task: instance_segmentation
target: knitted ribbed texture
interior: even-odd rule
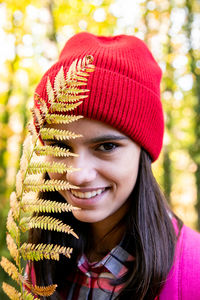
[[[156,160],[160,152],[162,146],[164,125],[162,107],[160,99],[160,90],[161,70],[148,49],[144,42],[133,36],[121,35],[112,37],[96,36],[89,33],[78,33],[68,40],[60,55],[59,60],[47,71],[36,89],[37,94],[46,101],[48,100],[46,86],[48,76],[52,84],[57,73],[63,65],[65,74],[73,60],[82,58],[86,55],[92,55],[94,58],[95,72],[90,75],[87,87],[90,90],[89,95],[78,108],[73,111],[73,114],[80,114],[85,117],[105,122],[116,128],[128,136],[144,148],[150,154],[152,161]]]

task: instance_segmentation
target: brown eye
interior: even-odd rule
[[[118,145],[114,143],[108,142],[109,143],[104,143],[99,146],[98,149],[99,150],[103,152],[110,152],[117,148],[118,146]]]

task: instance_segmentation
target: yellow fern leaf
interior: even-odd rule
[[[64,92],[61,94],[59,98],[59,102],[56,103],[65,103],[65,107],[68,107],[69,104],[69,107],[72,103],[76,102],[77,103],[81,103],[76,101],[81,100],[82,100],[89,97],[87,96],[89,95],[78,95],[78,93],[83,93],[85,91],[89,91],[87,90],[83,90],[77,89],[77,93],[74,93],[70,92],[69,94],[69,91],[64,93]],[[79,86],[79,84],[76,85]]]
[[[67,203],[63,203],[55,201],[40,199],[31,199],[28,197],[26,197],[26,193],[22,200],[22,207],[25,212],[32,212],[30,213],[37,212],[41,212],[46,213],[44,212],[52,213],[50,212],[57,213],[66,212],[70,212],[73,210],[78,210],[81,208],[74,207],[71,205]]]
[[[64,163],[53,162],[49,162],[45,161],[47,162],[39,162],[31,163],[29,166],[28,170],[28,174],[39,174],[47,172],[50,173],[61,173],[59,174],[65,173],[69,173],[80,170],[78,168],[74,168],[70,166],[66,166],[66,164]]]
[[[40,97],[36,92],[34,95],[34,98],[35,102],[39,104],[40,108],[41,111],[44,117],[45,117],[45,116],[48,112],[48,106],[46,102],[41,98]]]
[[[16,244],[14,240],[9,233],[8,235],[7,233],[6,240],[8,249],[11,255],[14,259],[17,265],[18,265],[19,259],[19,252]]]
[[[75,86],[69,86],[63,94],[62,96],[63,98],[63,95],[70,96],[70,95],[74,96],[78,96],[78,94],[85,93],[85,92],[89,92],[89,90],[87,89],[83,89],[82,87],[82,89]],[[87,95],[82,95],[81,94],[80,99],[82,98],[85,98],[89,96]],[[74,101],[78,101],[75,99],[73,100],[69,100],[73,102]],[[71,97],[72,99],[74,98],[72,97]]]
[[[20,252],[23,258],[28,260],[37,261],[45,259],[59,260],[60,255],[63,255],[69,258],[71,257],[72,249],[72,248],[62,246],[58,245],[48,244],[37,244],[37,245],[29,243],[25,243],[21,246],[20,251]]]
[[[35,202],[38,198],[38,193],[36,192],[31,191],[27,193],[23,193],[21,201],[22,204],[22,206],[24,202],[30,202],[28,201],[33,202]]]
[[[20,212],[20,205],[18,199],[17,201],[17,196],[15,192],[12,192],[10,196],[10,207],[11,207],[14,219],[17,220],[19,216]]]
[[[46,103],[42,98],[40,101],[40,104],[41,102],[40,107],[41,111],[43,115],[43,116],[47,116],[45,115],[48,114],[48,108]]]
[[[48,76],[46,88],[47,88],[48,102],[49,100],[50,106],[54,101],[54,93],[50,80]]]
[[[12,286],[4,282],[3,281],[2,288],[3,290],[8,297],[12,300],[19,300],[23,299],[21,297],[21,293],[18,291]]]
[[[46,230],[61,232],[68,233],[66,234],[71,234],[78,239],[78,237],[77,235],[69,225],[64,224],[61,220],[48,216],[33,216],[28,223],[29,228],[38,228]]]
[[[65,112],[73,110],[79,106],[81,103],[82,105],[82,101],[81,101],[74,103],[69,103],[71,104],[67,103],[68,104],[64,103],[54,103],[50,108],[50,113],[57,112]]]
[[[38,298],[34,295],[33,295],[29,292],[28,291],[24,291],[22,296],[21,296],[20,300],[39,300],[39,298]]]
[[[18,198],[21,194],[22,192],[22,190],[23,180],[21,171],[19,170],[16,176],[16,192]]]
[[[55,283],[55,285],[43,286],[31,285],[28,281],[24,281],[24,284],[30,289],[33,294],[39,295],[45,297],[51,296],[55,291],[57,286]]]
[[[16,238],[16,241],[18,241],[19,235],[19,229],[13,218],[13,213],[11,208],[8,213],[7,222],[7,229],[8,231],[15,240]]]
[[[31,109],[31,110],[33,117],[34,122],[36,125],[37,126],[40,128],[41,127],[44,125],[45,119],[43,115],[43,113],[42,115],[38,108],[34,106],[35,107]]]
[[[78,187],[70,184],[68,182],[60,180],[41,180],[39,181],[30,179],[28,177],[24,184],[24,191],[27,192],[34,191],[32,192],[45,191],[56,191],[74,189],[78,189]]]
[[[32,137],[33,144],[34,143],[37,141],[38,137],[38,132],[37,132],[35,127],[33,123],[29,122],[28,125],[28,130]]]
[[[29,160],[31,156],[33,149],[33,147],[32,138],[30,134],[28,134],[24,141],[23,146],[23,153],[26,157]]]
[[[76,116],[62,115],[54,114],[51,114],[47,115],[47,116],[46,120],[48,124],[58,124],[62,123],[63,124],[67,124],[71,123],[75,121],[77,121],[82,118],[84,117],[82,116]]]
[[[78,138],[83,136],[79,134],[76,134],[67,130],[62,130],[51,128],[41,128],[40,133],[41,137],[43,141],[47,139],[54,139],[58,140],[73,139]]]
[[[58,98],[62,92],[62,91],[65,87],[66,83],[64,73],[63,66],[62,66],[56,76],[54,82],[54,90],[57,96]]]
[[[78,59],[77,59],[73,61],[69,68],[67,73],[66,78],[67,83],[71,81],[72,79],[73,81],[73,77],[72,77],[75,72],[76,72],[76,68]]]
[[[20,282],[19,277],[20,279],[20,273],[18,271],[17,267],[11,262],[6,258],[4,257],[2,257],[0,264],[2,268],[3,268],[6,273],[8,273],[9,276],[18,283]]]
[[[74,80],[72,80],[69,82],[67,84],[68,87],[80,87],[87,86],[87,80],[84,81],[86,82],[81,81],[77,81],[75,78]],[[87,75],[89,76],[88,73]],[[60,102],[60,97],[59,100]],[[78,76],[78,73],[77,74]]]
[[[69,69],[66,78],[68,83],[69,82],[74,80],[74,79],[76,80],[77,73],[84,73],[84,76],[88,76],[87,72],[93,72],[96,66],[92,65],[93,60],[94,60],[92,56],[89,55],[85,57],[84,58],[79,60],[75,60],[71,65]]]
[[[25,174],[28,166],[28,160],[24,154],[22,154],[20,161],[20,170],[23,177],[24,177]]]
[[[37,156],[43,155],[47,156],[48,155],[56,157],[71,157],[69,156],[77,157],[78,155],[69,151],[69,149],[66,149],[59,147],[44,145],[46,146],[38,146],[35,148],[35,152]]]
[[[29,223],[31,218],[32,217],[24,217],[22,218],[21,218],[19,223],[19,227],[21,231],[22,232],[24,233],[30,229]]]

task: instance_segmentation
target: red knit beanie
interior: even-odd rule
[[[53,65],[44,75],[36,89],[36,93],[47,102],[48,98],[46,88],[47,79],[49,76],[52,86],[55,78],[62,65],[65,73],[66,74],[71,63],[76,59],[82,58],[86,55],[92,55],[94,58],[95,71],[89,77],[87,88],[90,90],[89,97],[84,100],[82,104],[73,111],[73,114],[79,115],[104,122],[116,128],[128,136],[144,148],[150,154],[152,161],[156,160],[161,150],[162,146],[164,126],[162,105],[160,99],[160,90],[161,70],[143,41],[133,36],[122,35],[110,37],[98,36],[88,33],[80,33],[75,35],[67,41],[60,55],[58,62]]]

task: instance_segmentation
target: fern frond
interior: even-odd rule
[[[49,180],[41,180],[39,181],[28,178],[25,182],[24,185],[24,191],[27,192],[31,191],[35,192],[44,191],[56,191],[74,189],[78,189],[78,187],[70,184],[67,182],[60,180],[53,180],[55,179]]]
[[[32,151],[33,151],[33,147],[32,138],[30,134],[28,134],[24,141],[23,146],[23,155],[25,155],[25,156],[29,161]]]
[[[84,81],[86,82],[82,81],[78,81],[75,79],[73,80],[72,80],[66,84],[68,85],[66,86],[73,87],[80,87],[87,86],[87,80]],[[77,74],[78,76],[78,73]]]
[[[20,204],[18,200],[17,201],[17,196],[15,192],[12,192],[10,196],[10,207],[11,207],[14,219],[17,220],[19,216],[20,212]]]
[[[63,98],[63,95],[67,95],[66,96],[70,95],[74,96],[75,95],[81,94],[86,92],[90,92],[88,91],[90,90],[86,89],[81,88],[83,89],[78,88],[75,86],[69,86],[63,94],[62,96]],[[88,97],[88,95],[81,95],[81,99],[82,97],[85,98],[85,96]],[[76,100],[70,100],[70,101],[74,102],[72,101],[78,101]]]
[[[50,78],[47,79],[46,86],[48,101],[43,100],[38,94],[34,95],[36,105],[32,111],[33,117],[33,123],[29,123],[28,128],[30,133],[26,139],[23,146],[23,154],[20,163],[20,170],[17,174],[16,179],[16,192],[11,194],[10,201],[11,208],[8,214],[7,223],[8,234],[6,238],[8,250],[15,261],[14,264],[4,257],[2,257],[0,264],[10,277],[16,281],[20,286],[21,293],[5,283],[3,285],[3,289],[11,299],[30,300],[38,299],[35,295],[46,297],[50,296],[56,290],[56,285],[46,286],[42,287],[34,286],[23,277],[22,258],[30,260],[37,260],[46,259],[59,260],[61,254],[70,258],[73,249],[59,245],[47,244],[22,244],[22,233],[33,228],[61,232],[72,235],[78,239],[77,235],[70,226],[55,218],[40,214],[53,213],[58,213],[70,211],[81,208],[76,208],[67,203],[61,203],[54,201],[40,199],[38,192],[69,190],[70,189],[78,189],[78,187],[70,184],[69,182],[60,180],[45,180],[41,173],[59,173],[76,171],[77,169],[67,166],[63,163],[44,161],[44,155],[50,155],[53,157],[74,157],[78,156],[67,149],[51,146],[44,146],[43,140],[49,139],[58,140],[65,140],[78,138],[83,136],[73,132],[51,128],[45,128],[45,124],[68,124],[81,118],[83,116],[67,116],[66,112],[76,109],[88,95],[87,83],[90,72],[94,72],[94,66],[92,65],[93,57],[87,56],[82,59],[73,61],[65,77],[62,66],[55,78],[54,83],[51,83]],[[23,290],[23,284],[31,291],[29,292]],[[37,215],[31,217],[32,212]]]
[[[56,76],[54,82],[54,90],[55,92],[57,97],[59,97],[66,85],[66,83],[64,73],[63,66],[62,66]]]
[[[12,286],[4,282],[3,281],[2,288],[3,290],[8,297],[12,300],[20,300],[22,299],[21,294],[21,293]]]
[[[89,74],[85,72],[86,73],[82,72],[76,72],[78,73],[73,76],[73,80],[77,80],[77,82],[83,82],[83,81],[87,82],[88,79],[86,78],[84,78],[89,76]],[[84,75],[85,77],[83,77]]]
[[[38,228],[46,230],[61,232],[68,233],[66,234],[71,234],[78,239],[78,237],[77,235],[69,225],[64,224],[61,220],[48,216],[35,216],[30,218],[27,218],[27,224],[29,228]]]
[[[25,243],[21,246],[20,251],[20,252],[24,260],[29,259],[27,260],[37,261],[45,259],[51,260],[50,259],[59,261],[60,255],[63,255],[69,258],[71,257],[72,249],[72,248],[62,246],[58,245],[48,244],[37,244],[37,245],[29,243]]]
[[[47,90],[48,100],[51,106],[53,104],[54,100],[54,91],[51,84],[49,77],[48,76],[47,82],[47,86],[46,84]]]
[[[35,152],[37,156],[43,155],[47,156],[48,155],[56,157],[71,157],[69,156],[77,157],[78,155],[69,151],[69,149],[66,149],[59,147],[52,146],[46,145],[42,146],[36,146],[35,148]]]
[[[60,112],[65,112],[73,110],[79,106],[81,103],[82,105],[82,101],[80,101],[76,103],[69,103],[71,104],[67,103],[68,104],[64,103],[55,103],[51,106],[53,107],[50,107],[50,113],[57,112],[55,111]]]
[[[23,177],[24,177],[26,171],[28,166],[28,160],[26,156],[24,155],[26,154],[22,154],[20,161],[20,171]]]
[[[55,201],[40,199],[32,200],[25,196],[22,201],[22,207],[25,212],[41,212],[45,213],[45,212],[49,213],[54,212],[52,213],[70,212],[73,210],[78,210],[81,208],[74,207],[71,205],[67,203],[63,203]]]
[[[46,102],[41,98],[40,97],[36,92],[34,95],[34,99],[36,103],[39,103],[40,109],[44,117],[48,112],[48,106]]]
[[[10,209],[8,213],[7,222],[7,229],[8,231],[11,235],[14,240],[15,238],[17,242],[19,235],[19,229],[17,225],[14,220],[13,215],[12,209]]]
[[[59,102],[57,103],[65,103],[66,108],[67,106],[72,104],[73,103],[79,101],[77,100],[82,100],[89,97],[87,96],[89,95],[78,95],[78,93],[79,92],[73,94],[69,94],[68,92],[62,93],[59,98]],[[83,93],[84,92],[89,91],[87,90],[79,90],[80,91]],[[78,84],[77,84],[78,86],[80,85]],[[78,88],[77,90],[78,91]]]
[[[37,107],[32,108],[31,110],[36,127],[37,125],[39,128],[42,127],[44,125],[45,119],[43,113],[41,115],[41,113]]]
[[[77,63],[78,59],[75,59],[70,66],[67,73],[66,78],[67,83],[73,80],[73,77],[72,77],[76,70]]]
[[[11,255],[15,261],[18,266],[19,256],[19,252],[16,244],[14,240],[9,233],[8,235],[7,233],[6,240],[8,249]]]
[[[16,192],[18,198],[21,194],[22,192],[22,190],[23,180],[21,171],[19,170],[16,176]]]
[[[80,169],[74,168],[70,166],[67,167],[65,163],[53,162],[49,162],[45,161],[47,162],[34,162],[30,164],[28,170],[28,174],[39,174],[47,172],[50,173],[58,173],[62,174],[67,172],[68,173],[75,172],[73,171],[77,171]]]
[[[76,134],[67,130],[62,130],[51,128],[41,128],[40,133],[42,140],[51,139],[62,140],[69,139],[73,139],[81,137],[83,135],[77,134]]]
[[[24,281],[24,283],[30,290],[33,294],[39,295],[45,297],[51,296],[55,291],[57,286],[56,284],[52,285],[44,286],[39,286],[30,284],[28,281]],[[25,298],[28,299],[30,298]]]
[[[47,115],[47,116],[46,120],[48,124],[58,124],[62,123],[63,124],[67,124],[71,123],[75,121],[77,121],[82,118],[84,117],[82,116],[76,116],[62,115],[54,114],[51,114]]]
[[[20,300],[39,300],[39,298],[38,298],[34,295],[33,295],[29,292],[28,291],[24,291],[23,294],[23,296],[21,296]]]
[[[29,122],[28,125],[28,130],[32,137],[33,144],[34,143],[37,141],[38,137],[38,132],[37,132],[35,127],[33,123]]]
[[[11,262],[6,258],[4,257],[3,256],[0,262],[1,267],[2,267],[7,274],[14,280],[18,283],[20,282],[19,277],[20,279],[20,273],[18,271],[17,267]]]
[[[24,211],[24,205],[27,203],[35,203],[37,201],[38,197],[39,194],[36,192],[31,191],[27,193],[23,193],[21,201],[21,207]]]
[[[83,72],[85,77],[89,76],[88,75],[87,73],[89,72],[93,72],[96,66],[92,65],[93,59],[93,57],[88,55],[89,56],[84,57],[84,58],[79,60],[75,60],[71,65],[68,71],[66,78],[67,82],[70,81],[68,82],[75,80],[79,80],[81,79],[77,79],[77,73],[82,75],[83,77]],[[78,65],[77,63],[78,61]]]

